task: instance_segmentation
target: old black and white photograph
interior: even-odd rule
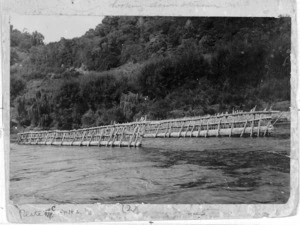
[[[47,204],[54,208],[60,204],[248,204],[286,204],[290,198],[291,102],[291,18],[287,16],[274,17],[134,16],[62,16],[12,15],[10,22],[10,119],[9,186],[9,200],[17,205],[30,204]],[[24,218],[30,214],[20,210],[20,216]]]
[[[125,204],[285,204],[290,196],[290,156],[291,58],[291,17],[217,17],[119,16],[87,17],[17,16],[11,17],[10,38],[10,165],[9,199],[15,204]]]

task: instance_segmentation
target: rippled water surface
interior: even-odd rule
[[[236,203],[240,204],[261,203],[284,203],[289,199],[290,181],[290,159],[287,153],[290,148],[290,129],[288,124],[277,126],[272,137],[248,138],[190,138],[144,139],[143,146],[139,148],[83,147],[31,146],[11,144],[10,161],[10,197],[16,204],[31,203],[153,203],[176,204],[217,204]]]

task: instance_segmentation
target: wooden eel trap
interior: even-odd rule
[[[143,120],[135,122],[95,127],[75,130],[60,130],[38,131],[34,131],[18,133],[18,144],[39,145],[89,146],[103,146],[136,147],[141,146],[143,138],[175,138],[226,137],[256,137],[267,136],[273,129],[271,122],[275,115],[278,115],[279,111],[251,111],[249,112],[234,112],[230,114],[226,113],[212,116],[184,118],[155,121],[149,121]]]

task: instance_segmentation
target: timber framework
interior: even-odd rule
[[[163,120],[157,121],[147,121],[142,119],[136,122],[117,124],[74,130],[29,131],[31,132],[18,133],[18,144],[41,145],[53,145],[76,146],[119,146],[136,147],[141,146],[143,138],[179,138],[222,137],[256,137],[267,136],[273,128],[271,122],[274,115],[278,115],[278,111],[252,111],[248,112],[239,112],[227,113],[210,116]]]

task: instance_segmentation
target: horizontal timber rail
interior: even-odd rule
[[[141,146],[143,138],[167,138],[174,137],[178,138],[207,137],[254,137],[267,136],[273,128],[271,121],[274,115],[278,114],[278,111],[253,111],[251,112],[236,112],[229,114],[228,113],[211,116],[185,118],[154,121],[147,121],[143,120],[135,122],[109,125],[75,130],[61,130],[39,131],[31,131],[18,134],[18,144],[55,145],[78,146],[124,146],[133,147]]]

